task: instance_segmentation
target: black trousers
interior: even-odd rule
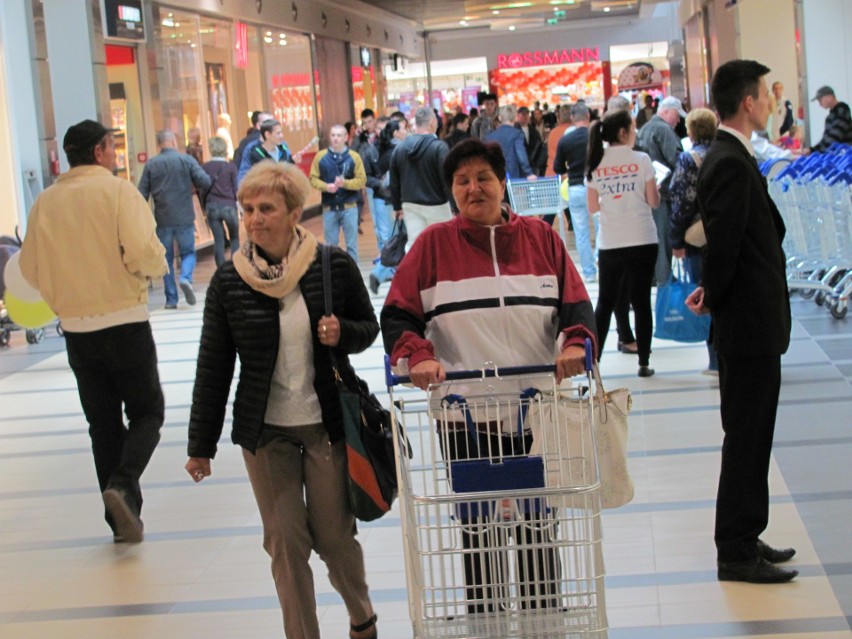
[[[599,296],[595,311],[599,353],[602,353],[613,313],[616,307],[625,279],[629,300],[635,315],[635,328],[638,351],[639,365],[648,365],[653,328],[653,319],[650,298],[658,247],[656,243],[599,251]]]
[[[719,353],[719,372],[721,403],[721,416],[724,438],[716,509],[715,538],[718,560],[725,562],[747,561],[757,556],[756,541],[768,525],[769,511],[769,497],[768,476],[781,379],[781,356],[751,357],[734,357]]]
[[[150,324],[142,322],[117,326],[97,331],[83,333],[65,332],[68,360],[77,380],[79,396],[88,425],[100,491],[114,486],[126,492],[130,505],[141,513],[142,499],[139,481],[160,439],[160,430],[164,421],[164,398],[158,375],[156,350]],[[112,519],[106,514],[107,521],[114,530]],[[122,410],[128,419],[126,427]]]
[[[464,550],[481,551],[464,553],[463,562],[468,613],[493,612],[497,610],[497,602],[506,600],[510,584],[506,583],[510,572],[509,559],[502,550],[493,550],[492,547],[505,548],[508,541],[503,536],[510,535],[517,549],[516,554],[516,581],[518,585],[516,600],[522,610],[559,606],[559,581],[561,570],[558,556],[551,544],[552,529],[537,523],[543,517],[541,512],[523,513],[521,522],[514,526],[494,525],[493,519],[500,516],[499,512],[485,512],[495,502],[499,511],[501,499],[490,502],[473,502],[465,507],[478,511],[476,517],[462,518],[462,543]],[[528,434],[523,438],[478,433],[478,454],[470,436],[465,429],[447,433],[447,443],[441,435],[442,456],[451,461],[473,459],[485,457],[495,461],[500,460],[498,451],[507,456],[525,455],[532,445],[532,435]],[[510,500],[521,505],[544,507],[540,500]]]

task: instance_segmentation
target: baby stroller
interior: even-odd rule
[[[0,235],[0,347],[8,346],[11,338],[11,331],[20,330],[9,317],[3,301],[6,289],[4,275],[6,264],[11,257],[21,249],[21,239],[16,236]],[[32,344],[40,343],[45,337],[45,328],[25,329],[27,343]]]

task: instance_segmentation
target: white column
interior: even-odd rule
[[[0,234],[12,234],[16,226],[20,226],[21,234],[25,232],[27,212],[34,196],[39,192],[43,183],[41,153],[35,98],[33,58],[31,44],[33,18],[29,0],[3,0],[0,4]]]
[[[61,150],[63,137],[70,126],[85,119],[98,120],[108,126],[109,111],[101,103],[101,95],[107,90],[106,79],[105,53],[99,16],[92,17],[92,0],[43,0],[45,27],[56,133],[62,172],[68,169],[67,160]]]
[[[824,123],[828,112],[816,103],[810,101],[820,86],[828,85],[833,88],[838,99],[848,104],[852,103],[852,42],[849,37],[852,32],[852,2],[848,0],[802,0],[803,23],[801,27],[806,69],[805,87],[807,96],[806,135],[811,144],[818,142],[821,138],[824,130]]]

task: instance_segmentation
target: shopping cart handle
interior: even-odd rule
[[[548,373],[555,373],[556,369],[554,364],[506,367],[500,368],[493,366],[488,368],[486,364],[482,369],[446,372],[446,381],[453,381],[488,378],[517,376]],[[390,360],[390,356],[386,354],[384,358],[386,386],[390,387],[411,382],[410,376],[395,375],[392,371]],[[593,371],[594,359],[594,350],[591,338],[585,338],[585,368],[587,372]]]

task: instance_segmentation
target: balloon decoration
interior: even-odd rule
[[[3,277],[6,289],[22,302],[36,302],[43,301],[40,292],[29,284],[25,279],[21,271],[19,263],[20,252],[15,252],[9,259],[4,270]]]
[[[20,327],[26,329],[35,329],[43,327],[52,322],[57,317],[44,300],[33,302],[24,301],[15,296],[10,290],[7,290],[4,297],[4,302],[9,316],[14,323]]]

